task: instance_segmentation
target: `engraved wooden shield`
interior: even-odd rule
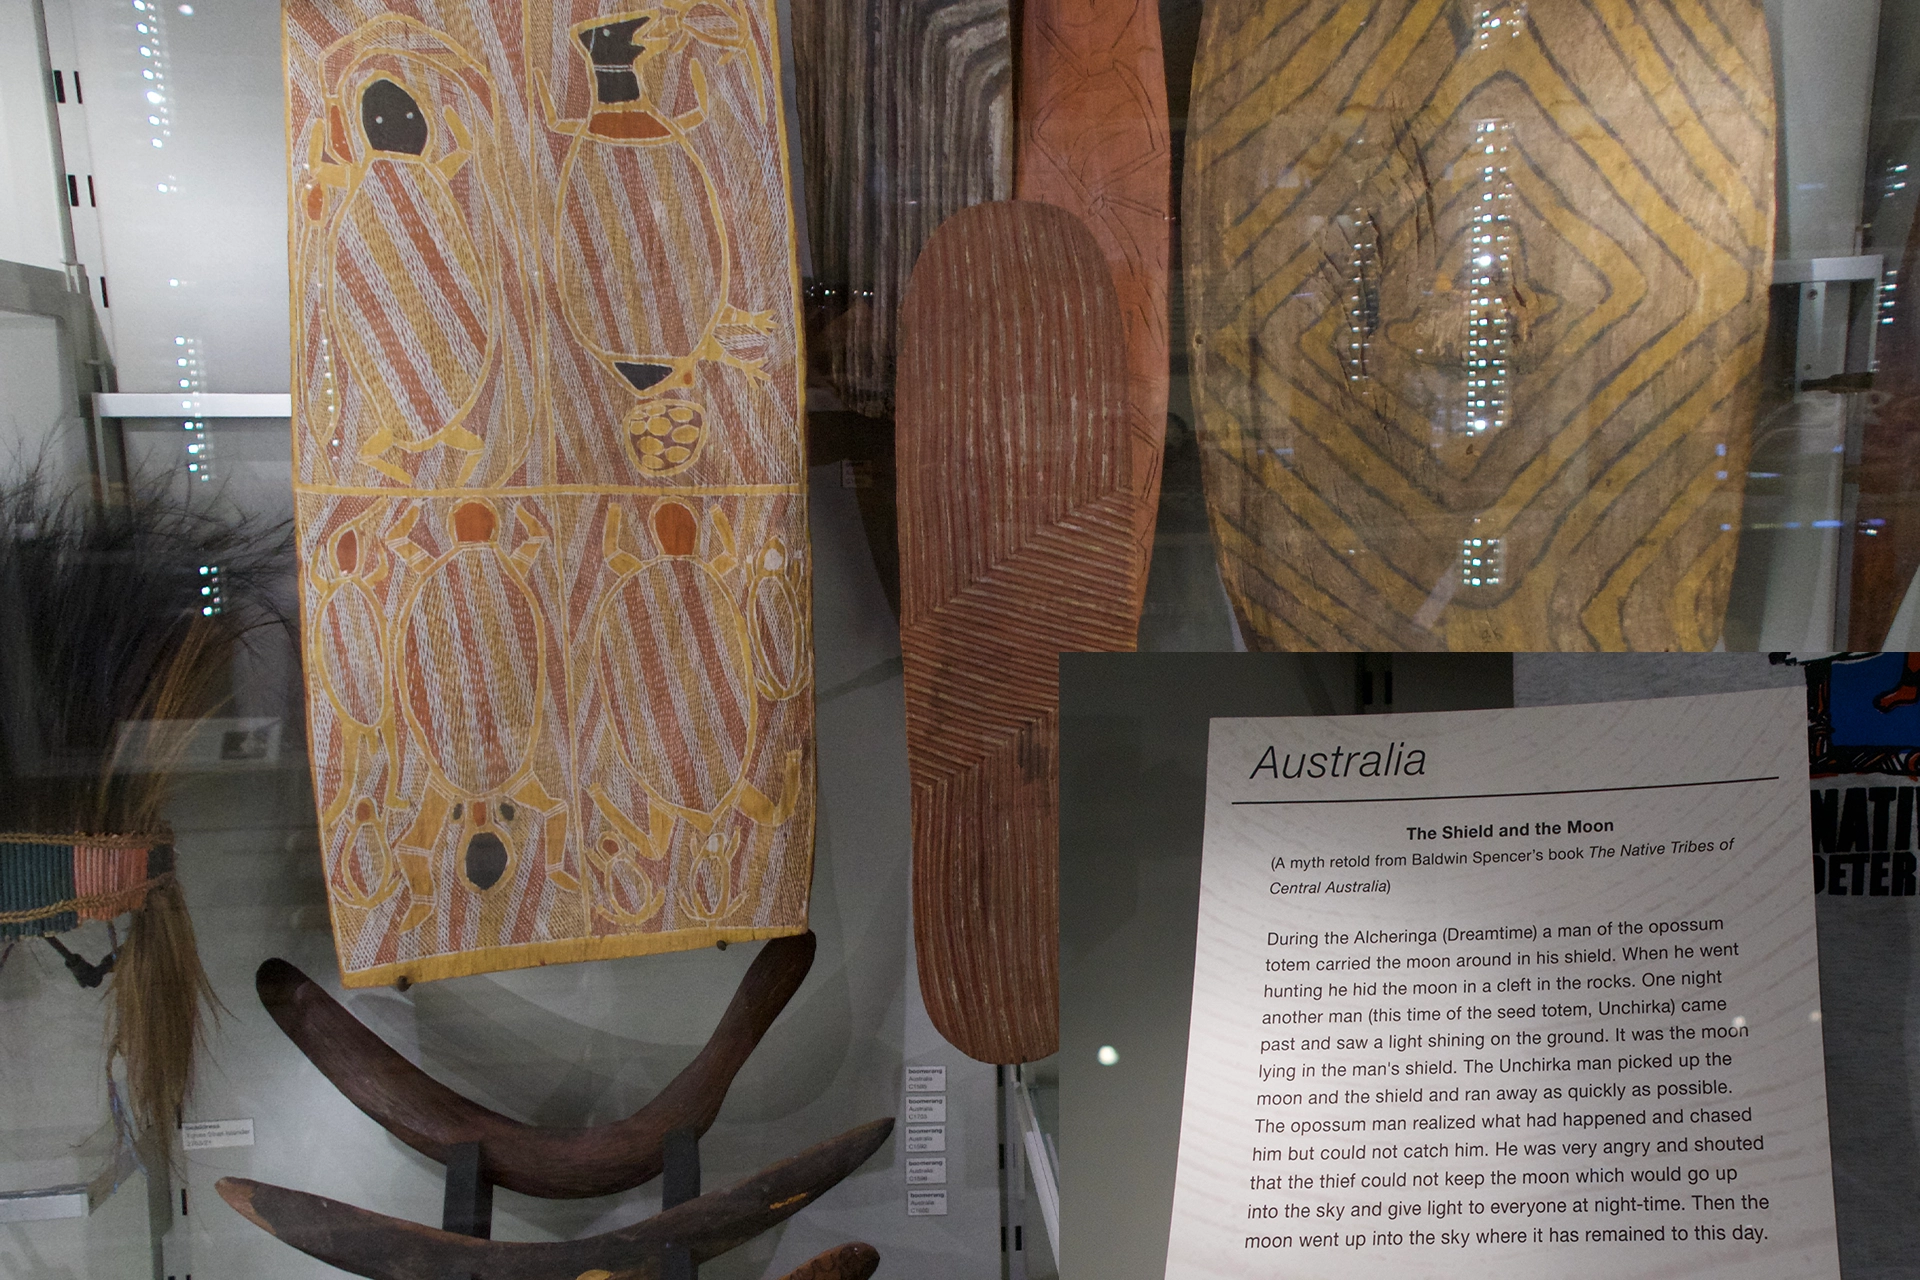
[[[799,933],[805,929],[812,836],[812,706],[796,279],[772,3],[690,0],[634,5],[578,0],[462,0],[435,6],[290,0],[286,8],[294,323],[296,491],[311,739],[326,872],[344,981],[365,985]]]
[[[1111,275],[1098,245],[1081,221],[1051,204],[999,201],[961,211],[935,232],[917,266],[902,312],[898,428],[903,653],[912,794],[914,925],[921,988],[935,1026],[963,1053],[994,1064],[1030,1061],[1054,1053],[1058,1046],[1057,791],[1058,654],[1132,649],[1136,630],[1136,497],[1131,486],[1124,331]]]
[[[1192,104],[1183,213],[1192,352],[1208,497],[1221,570],[1248,643],[1267,648],[1706,649],[1718,641],[1734,557],[1766,316],[1773,226],[1774,104],[1765,20],[1758,0],[1593,5],[1570,0],[1225,0],[1206,8]]]
[[[1132,589],[1136,606],[1143,599],[1152,552],[1165,439],[1169,373],[1168,262],[1171,246],[1171,149],[1163,52],[1158,11],[1135,0],[1026,0],[1021,9],[1019,123],[1015,194],[1019,200],[1052,203],[1079,217],[1092,233],[1112,271],[1126,338],[1130,475],[1135,496],[1136,576]]]

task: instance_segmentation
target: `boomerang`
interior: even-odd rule
[[[890,1135],[895,1121],[887,1118],[863,1124],[772,1166],[733,1187],[703,1195],[633,1225],[571,1242],[513,1242],[486,1240],[444,1231],[291,1189],[242,1178],[221,1178],[215,1189],[235,1209],[276,1238],[328,1264],[371,1280],[566,1280],[594,1272],[617,1274],[623,1280],[661,1280],[661,1258],[667,1248],[685,1248],[696,1265],[731,1250],[797,1213],[864,1163]]]
[[[711,1126],[735,1075],[808,972],[817,946],[812,932],[768,941],[750,966],[704,1049],[651,1101],[623,1120],[582,1128],[534,1126],[511,1119],[467,1099],[431,1077],[388,1045],[293,964],[271,958],[258,969],[255,982],[262,1003],[285,1033],[342,1094],[401,1141],[431,1159],[445,1164],[450,1147],[473,1142],[481,1145],[482,1171],[491,1184],[541,1198],[582,1198],[621,1193],[660,1174],[666,1133],[684,1127],[703,1133]]]

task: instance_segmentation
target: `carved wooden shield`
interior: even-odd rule
[[[902,311],[898,428],[903,653],[912,795],[915,942],[922,991],[935,1026],[962,1051],[984,1062],[1019,1063],[1053,1054],[1058,1045],[1057,786],[1058,654],[1131,649],[1136,631],[1136,497],[1131,487],[1124,332],[1111,275],[1098,245],[1080,220],[1049,204],[1000,201],[963,210],[935,232],[916,268]]]
[[[1734,557],[1767,308],[1773,223],[1774,107],[1765,20],[1759,0],[1594,5],[1562,0],[1224,0],[1206,7],[1191,113],[1183,212],[1192,350],[1208,498],[1221,570],[1248,642],[1265,648],[1703,649],[1718,641]]]
[[[771,0],[688,0],[624,7],[602,0],[456,0],[449,5],[288,0],[286,18],[294,323],[296,487],[312,753],[334,927],[345,982],[364,985],[798,933],[805,929],[812,832],[812,723],[796,273]]]
[[[1136,610],[1144,595],[1151,558],[1166,430],[1169,369],[1168,262],[1171,245],[1171,150],[1163,53],[1158,11],[1135,0],[1026,0],[1021,11],[1019,125],[1015,197],[1057,205],[1079,217],[1092,233],[1112,271],[1126,338],[1130,474],[1135,503],[1136,579],[1132,586]]]

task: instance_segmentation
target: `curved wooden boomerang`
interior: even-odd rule
[[[440,1230],[295,1190],[241,1178],[220,1178],[216,1189],[230,1205],[274,1237],[326,1263],[371,1280],[569,1280],[591,1271],[613,1272],[631,1280],[659,1280],[661,1252],[670,1247],[686,1248],[696,1264],[725,1253],[792,1216],[863,1164],[891,1133],[895,1121],[888,1117],[861,1125],[770,1167],[731,1188],[703,1195],[631,1226],[575,1241],[530,1243],[483,1240]]]
[[[754,960],[704,1049],[653,1100],[625,1119],[598,1126],[569,1128],[530,1126],[478,1105],[438,1082],[394,1050],[296,967],[278,958],[262,963],[255,978],[260,999],[279,1026],[341,1093],[401,1141],[430,1158],[444,1163],[451,1146],[479,1142],[483,1171],[492,1184],[542,1198],[581,1198],[613,1194],[640,1185],[661,1173],[665,1134],[680,1127],[704,1132],[713,1122],[735,1075],[804,978],[815,954],[816,938],[809,932],[769,941]]]

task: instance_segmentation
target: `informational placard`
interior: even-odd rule
[[[907,1195],[907,1216],[946,1216],[948,1212],[948,1200],[947,1191],[943,1188],[932,1190],[908,1190]]]
[[[904,1121],[909,1124],[926,1123],[944,1123],[947,1119],[947,1100],[944,1094],[930,1096],[908,1096],[904,1110]]]
[[[909,1093],[940,1093],[946,1091],[946,1066],[906,1066],[905,1071],[905,1090]]]
[[[925,1185],[939,1185],[947,1183],[947,1163],[945,1155],[930,1157],[909,1157],[906,1162],[906,1182],[908,1186]]]
[[[905,1150],[911,1154],[946,1152],[946,1127],[943,1123],[930,1125],[909,1125],[905,1127]]]
[[[255,1144],[254,1121],[250,1118],[186,1122],[181,1127],[183,1150],[192,1151],[229,1147],[250,1147]]]
[[[1213,721],[1191,1032],[1167,1274],[1171,1277],[1406,1277],[1803,1280],[1838,1276],[1808,838],[1806,702],[1795,690],[1628,703],[1421,715]]]

